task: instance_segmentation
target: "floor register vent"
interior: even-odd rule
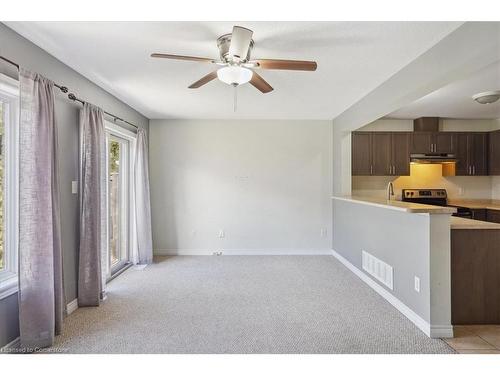
[[[365,271],[393,291],[393,268],[389,265],[381,260],[370,254],[362,250],[362,267],[364,271]]]

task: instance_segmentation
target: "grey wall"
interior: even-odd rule
[[[71,194],[71,180],[78,180],[78,111],[81,106],[70,101],[62,93],[58,92],[56,98],[56,117],[58,128],[60,151],[60,160],[59,167],[60,173],[61,195],[62,242],[64,261],[64,282],[66,301],[70,302],[77,297],[78,237],[78,195]],[[97,105],[108,111],[142,127],[148,129],[149,120],[139,113],[91,82],[38,47],[0,23],[0,55],[16,62],[26,68],[40,73],[59,84],[63,84],[76,92],[81,98]],[[18,334],[17,301],[17,294],[0,301],[0,347],[13,340]],[[17,71],[7,64],[0,61],[0,72],[17,78]]]
[[[393,267],[394,283],[392,291],[380,283],[378,284],[385,289],[430,325],[431,337],[448,337],[451,320],[450,240],[450,214],[437,215],[410,213],[337,199],[333,199],[333,249],[353,265],[363,272],[362,265],[362,250],[369,253]],[[420,277],[420,293],[414,290],[414,276]]]
[[[263,251],[267,253],[330,251],[332,165],[332,126],[330,121],[297,120],[293,121],[261,120],[152,120],[150,124],[150,157],[154,251],[170,253],[210,253],[221,250],[225,253],[234,253]],[[220,230],[226,231],[224,238],[217,237]]]

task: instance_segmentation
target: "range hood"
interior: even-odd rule
[[[410,154],[410,160],[412,163],[427,164],[447,164],[456,163],[457,159],[455,154],[433,152],[429,153],[416,153]],[[425,132],[429,132],[434,133],[439,132],[439,117],[422,117],[414,120],[414,133]]]
[[[452,163],[456,163],[457,159],[455,154],[442,154],[431,153],[427,154],[410,154],[410,162],[414,163],[427,164],[435,164]]]

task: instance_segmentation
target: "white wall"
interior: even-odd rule
[[[225,253],[241,251],[258,252],[308,252],[331,249],[331,244],[332,138],[332,125],[330,121],[206,120],[151,120],[150,125],[150,156],[153,234],[154,248],[157,253],[210,253],[221,250]],[[224,230],[225,238],[218,238],[219,230]]]
[[[411,165],[411,175],[394,178],[390,176],[352,176],[352,195],[375,196],[381,197],[385,195],[388,182],[393,181],[397,197],[401,198],[401,190],[405,188],[446,188],[450,198],[455,199],[467,198],[472,199],[500,199],[500,178],[487,176],[458,176],[442,177],[441,165]],[[500,128],[500,122],[496,120],[473,120],[451,119],[440,119],[440,131],[490,131]],[[401,119],[381,119],[362,127],[360,131],[413,131],[413,121]]]

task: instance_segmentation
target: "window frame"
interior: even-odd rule
[[[135,216],[134,183],[134,169],[135,151],[137,134],[117,125],[110,121],[105,120],[105,153],[106,157],[105,170],[106,182],[105,186],[106,208],[105,214],[106,222],[106,239],[105,243],[106,253],[106,276],[108,281],[113,278],[129,265],[135,262],[137,247],[137,241],[135,231]],[[125,185],[126,189],[122,190],[121,194],[128,204],[126,230],[126,238],[128,254],[128,259],[125,261],[119,261],[116,265],[112,266],[110,262],[111,257],[109,245],[109,217],[108,184],[109,164],[107,159],[109,151],[108,149],[109,141],[112,138],[128,142],[127,159],[126,177],[129,183]]]
[[[4,267],[0,272],[0,300],[18,292],[18,252],[19,236],[18,232],[19,224],[19,114],[19,81],[0,73],[0,100],[5,104],[4,111],[5,156],[4,163],[4,237]]]

